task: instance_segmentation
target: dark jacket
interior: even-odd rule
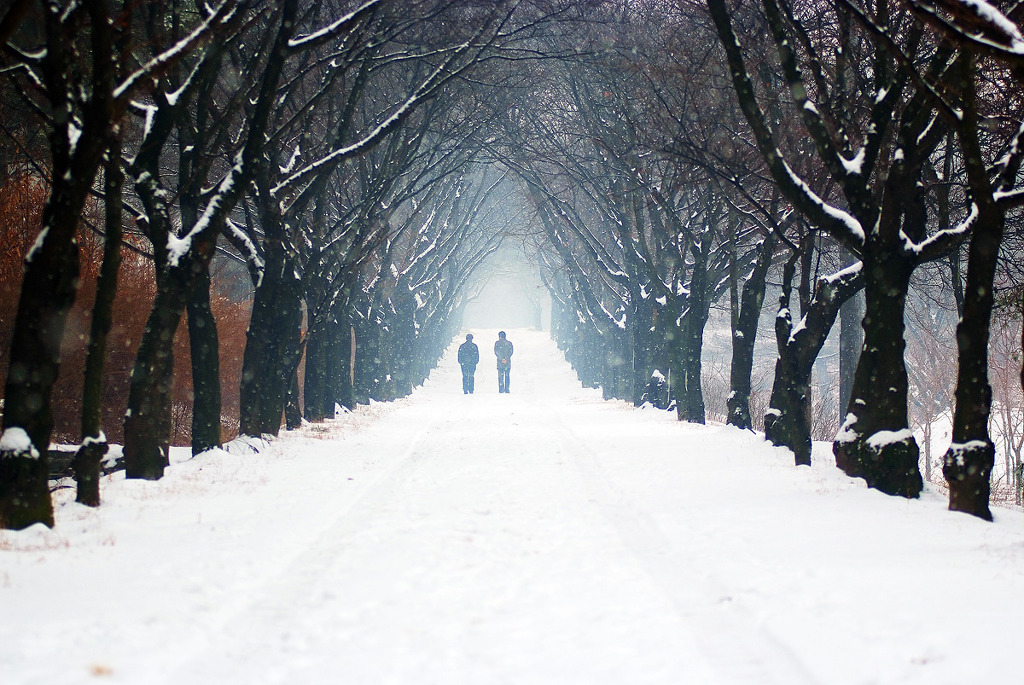
[[[497,360],[498,369],[510,368],[510,360],[513,353],[513,345],[508,339],[500,339],[494,343],[494,350]]]
[[[467,341],[462,344],[458,350],[458,364],[465,366],[476,366],[479,361],[479,351],[477,345],[471,341]]]

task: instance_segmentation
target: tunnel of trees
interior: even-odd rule
[[[812,438],[832,440],[836,466],[888,494],[915,498],[932,475],[931,426],[945,413],[953,429],[941,462],[951,508],[989,520],[997,426],[1004,446],[1000,474],[1020,501],[1020,382],[1021,334],[1020,241],[1024,144],[1024,11],[1018,3],[950,0],[845,0],[783,3],[776,0],[215,0],[53,2],[12,0],[0,10],[0,367],[5,376],[0,445],[0,528],[52,525],[50,443],[77,444],[73,465],[79,501],[96,507],[108,441],[122,444],[128,478],[161,479],[171,446],[187,441],[196,455],[236,435],[260,437],[334,417],[336,410],[405,396],[425,380],[461,327],[464,310],[483,289],[497,256],[512,248],[530,263],[551,300],[550,333],[584,383],[620,400],[674,412],[682,422],[724,421],[793,451],[795,465],[811,464]],[[823,410],[819,358],[831,335],[837,338],[837,404]],[[727,331],[727,361],[712,389],[705,341],[716,326]]]

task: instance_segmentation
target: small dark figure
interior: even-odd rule
[[[494,350],[497,360],[498,379],[499,393],[509,393],[509,377],[513,347],[512,343],[506,339],[506,333],[502,331],[498,333],[499,338],[495,343]]]
[[[474,379],[475,369],[479,361],[479,351],[477,345],[471,341],[474,339],[472,334],[467,334],[466,341],[460,347],[458,351],[458,362],[462,368],[463,378],[463,386],[464,394],[472,394],[474,391]]]

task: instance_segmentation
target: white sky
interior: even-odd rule
[[[243,454],[239,444],[188,461],[186,450],[175,451],[167,477],[157,482],[104,478],[102,508],[92,510],[74,504],[71,489],[56,492],[56,528],[0,532],[0,684],[98,683],[164,684],[246,683],[543,684],[790,685],[1019,683],[1020,616],[1024,607],[1024,513],[1000,508],[993,524],[946,511],[943,495],[929,485],[920,501],[887,497],[836,471],[826,445],[816,445],[815,467],[795,468],[790,454],[747,432],[677,423],[671,414],[600,400],[600,391],[582,389],[545,334],[509,328],[516,347],[509,395],[497,394],[493,365],[480,364],[475,395],[463,395],[453,347],[426,385],[408,399],[365,407],[333,421],[288,433],[258,454]],[[495,329],[474,331],[484,344],[494,339]]]

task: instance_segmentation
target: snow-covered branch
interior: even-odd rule
[[[1019,68],[1024,68],[1024,35],[1019,28],[1007,15],[985,0],[906,0],[912,9],[925,21],[947,36],[992,56],[997,57]]]
[[[948,229],[939,231],[919,242],[915,242],[901,230],[900,237],[903,242],[903,249],[906,254],[915,256],[922,261],[927,261],[946,254],[951,246],[965,239],[970,233],[979,217],[979,209],[976,203],[972,203],[967,216],[957,225]]]
[[[311,33],[291,39],[288,43],[288,47],[293,50],[310,48],[325,41],[339,36],[351,30],[352,25],[361,19],[372,10],[384,5],[388,0],[368,0],[364,4],[333,22]]]
[[[155,56],[131,74],[118,86],[113,91],[114,98],[119,99],[128,94],[145,79],[177,60],[201,41],[207,39],[215,26],[227,22],[239,9],[239,0],[222,0],[221,4],[189,34],[175,45]]]
[[[449,58],[436,68],[431,73],[401,105],[368,133],[355,142],[337,148],[320,158],[286,177],[271,189],[271,195],[277,197],[317,175],[330,172],[345,160],[363,153],[400,125],[408,116],[437,86],[442,77],[448,73],[454,63],[471,46],[468,42],[456,47]]]

